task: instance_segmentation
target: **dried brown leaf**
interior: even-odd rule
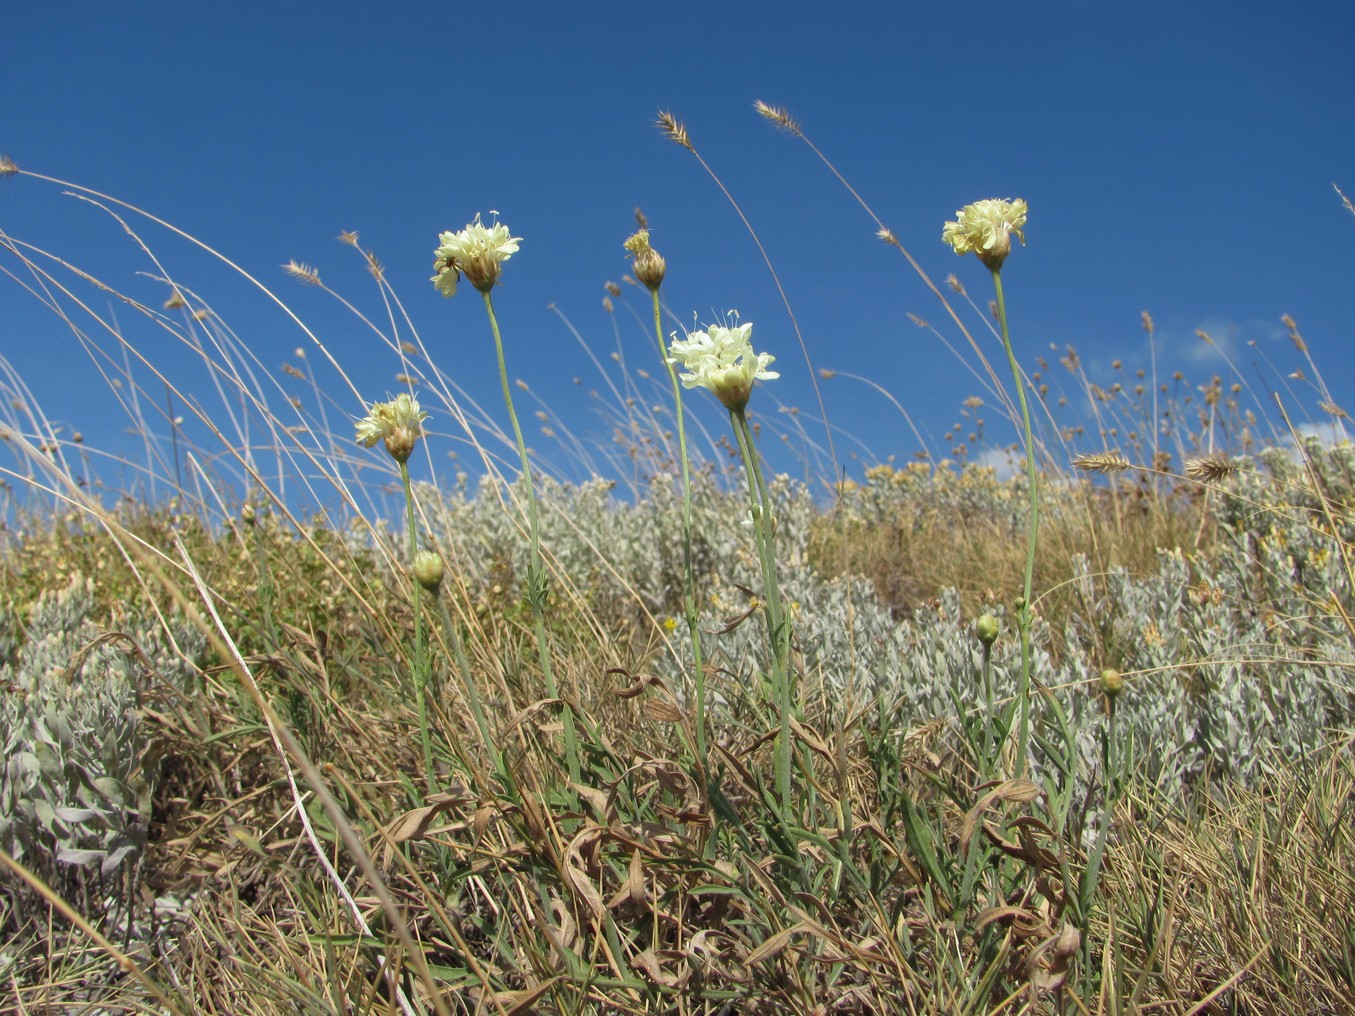
[[[583,856],[585,850],[593,847],[607,831],[598,825],[589,825],[579,832],[567,846],[562,865],[562,873],[567,883],[598,919],[604,915],[605,907],[601,894],[589,872]]]
[[[435,795],[429,798],[429,804],[406,813],[395,820],[387,829],[387,835],[393,843],[402,843],[410,840],[421,839],[425,836],[433,821],[439,814],[467,801],[467,794],[463,791]]]
[[[676,706],[670,703],[652,699],[644,701],[643,710],[646,718],[652,722],[683,723],[686,715]]]
[[[1009,801],[1019,803],[1027,803],[1038,798],[1043,791],[1038,785],[1028,780],[1015,779],[1005,781],[989,790],[966,815],[962,827],[959,846],[962,854],[968,851],[969,844],[981,821],[983,814],[999,801]]]
[[[774,958],[789,947],[795,935],[807,933],[811,928],[804,921],[783,930],[767,939],[748,954],[743,961],[750,966]]]
[[[1026,972],[1032,986],[1037,992],[1047,993],[1057,990],[1065,982],[1072,961],[1081,946],[1081,937],[1077,928],[1068,922],[1064,922],[1059,932],[1052,935],[1034,949],[1026,963]]]

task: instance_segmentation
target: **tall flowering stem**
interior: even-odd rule
[[[755,381],[779,378],[779,373],[767,369],[774,359],[769,353],[755,354],[750,339],[752,323],[731,326],[714,324],[704,331],[689,333],[685,340],[674,340],[670,347],[669,364],[679,364],[687,371],[679,376],[685,388],[706,387],[727,407],[748,482],[750,507],[761,572],[769,639],[773,653],[774,690],[780,723],[774,759],[774,776],[777,796],[784,813],[790,811],[792,742],[791,713],[793,694],[789,666],[790,630],[782,604],[776,567],[772,505],[745,412]]]
[[[990,266],[994,284],[1002,338],[1012,372],[1022,414],[1029,504],[1028,540],[1022,600],[1019,606],[1018,621],[1021,645],[1021,668],[1018,692],[1020,713],[1018,756],[1022,775],[1027,771],[1030,716],[1030,688],[1032,661],[1032,647],[1031,640],[1033,577],[1039,531],[1039,483],[1030,413],[1022,374],[1010,340],[1002,281],[999,266]]]
[[[496,221],[486,227],[478,216],[461,231],[440,233],[440,245],[435,251],[433,285],[446,297],[453,296],[463,275],[482,295],[493,335],[503,395],[520,455],[528,512],[530,550],[526,595],[532,611],[540,664],[547,693],[551,699],[560,699],[545,623],[547,581],[541,558],[538,509],[528,452],[513,402],[502,340],[491,294],[502,273],[502,264],[518,251],[520,239],[512,237],[507,227]],[[577,782],[581,774],[574,712],[568,702],[563,702],[564,731],[568,770],[571,781]]]
[[[1022,776],[1027,772],[1030,713],[1032,591],[1039,522],[1039,491],[1034,439],[1024,381],[1010,338],[1000,271],[1011,250],[1011,238],[1013,234],[1024,244],[1023,226],[1026,220],[1028,209],[1025,201],[990,199],[966,206],[957,212],[957,220],[945,223],[942,238],[960,255],[972,252],[989,268],[993,279],[1002,341],[1012,373],[1022,415],[1029,502],[1028,540],[1023,590],[1017,617],[1021,643],[1021,665],[1019,689],[1020,720],[1018,738],[1018,763]]]
[[[418,549],[413,493],[407,462],[422,432],[422,423],[429,415],[420,409],[417,400],[407,393],[402,393],[391,401],[373,404],[367,416],[357,421],[355,437],[358,443],[370,448],[380,440],[400,468],[406,507],[406,527],[411,563],[417,559]],[[419,587],[416,582],[413,591],[414,638],[414,683],[426,780],[430,795],[438,790],[432,759],[431,740],[427,712],[426,691],[429,669],[422,620]]]
[[[693,523],[691,475],[685,428],[685,414],[682,396],[683,389],[674,365],[669,359],[663,336],[659,290],[666,273],[665,261],[650,244],[648,230],[642,229],[626,240],[624,246],[632,254],[635,275],[651,292],[655,334],[661,358],[668,373],[672,387],[677,425],[683,494],[684,614],[692,647],[695,721],[695,762],[704,771],[706,753],[705,676],[698,621],[693,550]]]

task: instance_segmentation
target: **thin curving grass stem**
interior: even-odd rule
[[[1031,639],[1033,577],[1039,526],[1039,486],[1031,419],[1021,371],[1010,339],[1004,294],[999,266],[990,268],[995,288],[997,308],[1003,344],[1013,376],[1022,415],[1024,448],[1027,472],[1029,504],[1028,541],[1022,599],[1018,613],[1018,625],[1021,643],[1021,666],[1018,692],[1020,715],[1018,735],[1018,756],[1019,774],[1024,777],[1028,770],[1027,750],[1029,737],[1032,652]]]
[[[504,754],[499,748],[487,719],[469,662],[458,626],[451,613],[445,594],[439,592],[435,597],[444,629],[452,650],[453,659],[462,681],[467,701],[486,752],[490,754],[494,764],[495,773],[506,791],[515,793],[515,782],[505,763]]]
[[[553,699],[561,699],[568,771],[572,782],[578,782],[581,774],[575,720],[571,706],[561,698],[554,674],[551,653],[545,625],[546,579],[541,560],[538,511],[529,457],[518,417],[514,407],[502,339],[490,291],[481,290],[493,335],[503,395],[520,456],[528,511],[530,552],[527,580],[527,595],[533,616],[539,658],[547,693]]]

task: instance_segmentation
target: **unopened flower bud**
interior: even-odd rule
[[[438,594],[444,575],[444,564],[440,555],[435,552],[424,550],[416,552],[413,565],[413,572],[416,579],[423,588],[435,596]]]
[[[1000,631],[1000,624],[997,618],[990,614],[985,613],[978,618],[975,624],[975,631],[981,643],[986,647],[991,647],[997,639]]]
[[[240,516],[243,523],[247,526],[254,527],[257,523],[257,518],[256,511],[253,505],[247,503],[241,509]]]
[[[1113,702],[1123,690],[1123,677],[1119,670],[1112,668],[1108,668],[1103,670],[1100,676],[1100,687],[1103,694]]]

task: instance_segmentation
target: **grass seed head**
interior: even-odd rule
[[[1186,460],[1185,473],[1187,477],[1198,482],[1207,483],[1219,482],[1238,471],[1237,465],[1222,454],[1216,453]]]
[[[660,129],[669,139],[690,151],[694,154],[695,150],[689,139],[684,125],[677,120],[670,111],[660,111],[657,120],[657,125]]]
[[[754,100],[754,108],[760,115],[780,128],[798,136],[802,133],[800,125],[788,113],[784,107],[770,105],[760,100]]]
[[[1131,463],[1118,452],[1108,452],[1104,453],[1091,453],[1078,456],[1073,460],[1073,466],[1081,471],[1098,474],[1109,474],[1122,472],[1131,468]]]

